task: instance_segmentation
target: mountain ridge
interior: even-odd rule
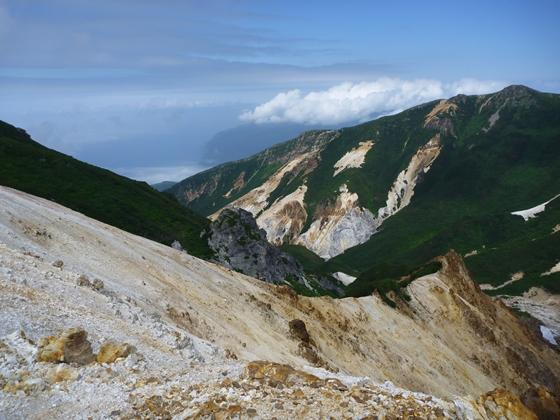
[[[341,265],[363,271],[383,262],[416,266],[453,247],[464,255],[477,250],[466,262],[477,279],[498,284],[508,281],[510,274],[506,266],[487,267],[494,247],[505,256],[505,260],[513,259],[512,252],[505,249],[522,240],[529,255],[534,251],[530,241],[536,237],[549,249],[558,239],[548,234],[557,223],[545,228],[543,218],[549,223],[557,215],[555,204],[550,205],[549,213],[540,220],[521,223],[511,213],[522,208],[530,208],[548,200],[560,192],[560,95],[541,93],[521,85],[512,85],[499,92],[483,95],[460,95],[423,104],[397,114],[359,125],[330,132],[331,140],[322,144],[305,170],[294,170],[290,165],[299,169],[297,159],[280,156],[296,141],[286,142],[239,162],[233,162],[218,167],[180,182],[171,191],[182,203],[214,218],[223,206],[232,205],[251,211],[274,243],[300,244],[324,258]],[[558,262],[547,257],[546,262],[529,264],[514,271],[545,272]],[[235,182],[250,164],[252,184],[235,190]],[[264,165],[266,155],[273,155],[285,165]],[[551,283],[532,273],[524,282]],[[462,237],[457,234],[468,226],[470,231]],[[313,140],[318,132],[301,135]],[[500,233],[495,223],[500,223],[504,229]],[[390,230],[392,238],[385,233]]]

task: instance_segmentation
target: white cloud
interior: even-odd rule
[[[387,78],[381,78],[374,82],[363,82],[356,84],[345,82],[323,91],[311,92],[304,96],[300,90],[292,90],[285,93],[280,93],[271,100],[258,106],[252,111],[247,111],[240,115],[240,120],[260,123],[291,122],[309,124],[335,124],[352,121],[364,121],[371,119],[372,115],[381,113],[386,114],[394,113],[425,102],[437,99],[450,97],[460,93],[469,94],[489,93],[505,87],[506,83],[498,81],[483,81],[472,79],[464,79],[451,83],[443,83],[439,81],[426,79],[406,80]]]

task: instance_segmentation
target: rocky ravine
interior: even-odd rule
[[[536,387],[523,400],[535,410],[547,403],[554,411],[554,395],[560,374],[560,357],[551,347],[530,332],[506,306],[485,296],[466,272],[459,256],[451,253],[442,259],[442,271],[414,281],[407,290],[411,297],[408,309],[393,310],[375,296],[356,299],[307,298],[296,295],[289,287],[272,285],[197,259],[185,253],[120,231],[50,202],[0,186],[0,418],[329,418],[458,418],[463,419],[534,418],[512,393],[499,388],[506,388],[521,396],[529,387]],[[38,362],[38,350],[74,328],[86,330],[95,360],[87,364],[51,362],[56,358]],[[115,348],[128,349],[115,358],[97,358]]]

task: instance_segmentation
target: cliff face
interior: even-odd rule
[[[302,265],[290,255],[281,251],[267,241],[266,232],[258,227],[251,213],[242,209],[229,208],[224,210],[210,226],[211,233],[208,241],[210,246],[216,252],[216,262],[225,267],[274,284],[299,284],[305,286],[306,282]]]
[[[334,204],[329,204],[317,210],[314,215],[314,219],[309,229],[292,241],[296,244],[302,245],[311,250],[324,259],[329,259],[344,252],[345,250],[368,240],[380,224],[380,220],[375,218],[369,210],[362,208],[358,205],[358,195],[349,191],[344,183],[339,190],[339,194]]]
[[[438,260],[442,262],[442,269],[436,273],[413,281],[406,289],[411,298],[410,305],[413,309],[415,318],[435,334],[465,360],[470,362],[470,368],[482,372],[496,383],[521,395],[525,392],[529,383],[538,383],[550,389],[555,389],[558,384],[558,373],[553,373],[556,368],[551,370],[546,354],[549,350],[541,335],[533,332],[524,321],[499,299],[494,300],[482,292],[479,286],[467,270],[461,257],[453,251]]]

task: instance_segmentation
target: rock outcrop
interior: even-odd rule
[[[225,267],[274,284],[306,284],[303,268],[291,255],[283,252],[268,242],[266,238],[266,232],[258,227],[256,222],[251,213],[243,209],[229,208],[222,211],[218,217],[211,225],[211,234],[209,240],[209,244],[216,254],[216,259],[219,264]]]
[[[511,392],[501,388],[499,388],[479,396],[475,401],[462,398],[457,398],[454,400],[457,416],[462,419],[469,420],[494,420],[511,419],[542,420],[535,413],[524,406],[518,397]]]
[[[539,420],[549,420],[560,419],[560,407],[555,399],[549,392],[542,388],[529,388],[521,398],[523,405],[536,414]]]
[[[48,362],[57,363],[61,362],[68,363],[75,363],[83,365],[93,362],[95,358],[91,348],[91,344],[87,339],[87,332],[79,328],[75,328],[63,332],[57,337],[51,336],[43,338],[38,341],[37,361],[42,362]]]
[[[308,230],[299,236],[293,243],[302,245],[311,250],[324,259],[329,259],[342,253],[347,249],[367,241],[379,226],[379,222],[369,210],[358,206],[358,195],[349,191],[346,185],[342,184],[339,189],[339,195],[334,203],[319,208],[314,215],[314,220]]]
[[[119,358],[125,358],[132,354],[136,352],[136,348],[128,343],[121,344],[113,343],[104,343],[100,348],[95,360],[99,363],[111,363],[115,362]]]

